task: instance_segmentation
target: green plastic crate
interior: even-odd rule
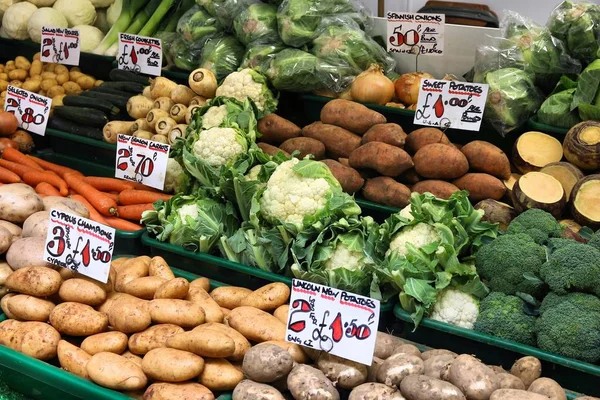
[[[116,145],[107,143],[106,142],[56,130],[52,129],[46,129],[45,136],[50,148],[56,153],[80,159],[83,158],[97,164],[112,168],[114,171],[116,152]]]
[[[585,393],[591,396],[600,396],[600,366],[564,357],[512,341],[504,340],[472,330],[462,328],[427,318],[424,318],[416,330],[408,312],[404,311],[398,303],[394,309],[394,314],[401,322],[402,327],[400,331],[395,331],[396,335],[436,348],[445,348],[461,353],[475,354],[487,364],[498,365],[510,368],[514,361],[526,355],[533,356],[539,359],[542,363],[543,376],[554,379],[563,386],[579,393]]]
[[[361,207],[363,215],[372,216],[377,222],[381,223],[391,215],[400,211],[400,209],[380,204],[357,197],[355,199],[357,204]]]
[[[548,134],[557,138],[561,140],[565,137],[569,129],[560,127],[552,126],[540,123],[538,120],[537,114],[528,120],[528,128],[532,130],[542,132]]]

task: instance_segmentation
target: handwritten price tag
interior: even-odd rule
[[[444,53],[444,44],[445,14],[439,14],[403,13],[387,12],[387,34],[388,38],[387,45],[388,52],[406,54],[442,56]]]
[[[49,263],[78,272],[106,284],[108,280],[114,245],[115,229],[73,214],[59,210],[53,209],[50,212],[50,218],[44,253],[44,259]]]
[[[429,79],[422,79],[413,124],[478,131],[480,127],[486,102],[489,85],[485,84]]]
[[[145,139],[138,138],[119,133],[117,143],[117,152],[115,173],[115,177],[122,179],[144,184],[160,190],[164,189],[164,184],[170,147],[169,145]]]
[[[380,302],[377,300],[321,285],[295,279],[293,279],[286,335],[286,341],[294,343],[317,350],[322,350],[341,357],[367,365],[371,365],[374,351],[380,311]]]
[[[40,58],[41,62],[57,63],[78,66],[80,58],[80,33],[77,29],[42,27]]]
[[[162,65],[162,47],[161,40],[154,38],[134,35],[123,33],[119,33],[119,46],[117,58],[119,69],[156,76],[160,76]]]
[[[50,98],[10,85],[7,88],[7,93],[4,107],[4,111],[13,113],[17,119],[19,127],[39,135],[44,136],[52,101]]]

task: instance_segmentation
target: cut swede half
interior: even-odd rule
[[[561,160],[563,156],[563,146],[557,139],[549,135],[535,131],[531,131],[525,133],[518,138],[513,147],[512,155],[513,163],[522,174],[534,171],[538,171],[542,168],[551,163],[557,162]]]
[[[584,121],[572,127],[568,132],[564,140],[563,145],[564,154],[566,159],[573,164],[585,170],[595,170],[600,169],[600,122],[594,121]]]
[[[567,201],[570,199],[572,189],[578,181],[584,177],[584,173],[578,168],[572,164],[567,162],[555,162],[547,165],[540,170],[540,172],[545,173],[554,177],[560,182],[564,189]]]
[[[535,208],[541,209],[550,213],[556,218],[560,218],[566,204],[566,196],[562,185],[557,179],[550,175],[539,172],[529,172],[518,179],[513,188],[512,195],[513,205],[518,212],[523,212],[528,209]]]
[[[600,228],[600,174],[594,174],[583,178],[574,186],[571,196],[571,210],[574,220],[581,225],[590,227],[595,230]]]

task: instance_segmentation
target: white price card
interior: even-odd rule
[[[108,281],[115,237],[115,229],[90,220],[61,210],[51,209],[47,236],[44,251],[44,259],[49,263],[72,270],[104,283]]]
[[[17,119],[19,127],[23,129],[39,135],[44,136],[51,107],[52,99],[8,84],[4,107],[4,111],[13,113]]]
[[[338,289],[296,279],[293,279],[285,341],[333,354],[337,356],[371,366],[376,341],[380,312],[380,301],[374,299]]]
[[[162,60],[162,44],[160,39],[135,35],[124,33],[119,33],[119,39],[117,59],[119,69],[156,76],[161,76]]]
[[[40,54],[40,59],[42,62],[55,63],[78,66],[80,58],[80,30],[74,29],[42,26],[42,30]]]
[[[441,56],[444,54],[444,46],[445,14],[439,14],[411,13],[399,12],[387,12],[387,48],[388,52],[394,53],[424,55]]]
[[[479,130],[483,116],[488,92],[488,85],[486,84],[430,79],[422,79],[413,124],[475,131]]]
[[[117,143],[115,177],[143,184],[161,190],[164,188],[164,182],[166,174],[170,145],[162,143],[126,135],[119,133]]]

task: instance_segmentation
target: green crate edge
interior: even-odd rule
[[[114,168],[115,163],[116,145],[107,143],[103,141],[89,138],[57,130],[49,128],[46,129],[45,139],[48,143],[48,146],[57,154],[72,157],[78,159],[83,156],[93,160],[97,164],[108,167]]]
[[[528,128],[537,131],[553,135],[557,135],[563,137],[564,137],[570,129],[543,124],[538,121],[538,116],[534,114],[528,121]]]

